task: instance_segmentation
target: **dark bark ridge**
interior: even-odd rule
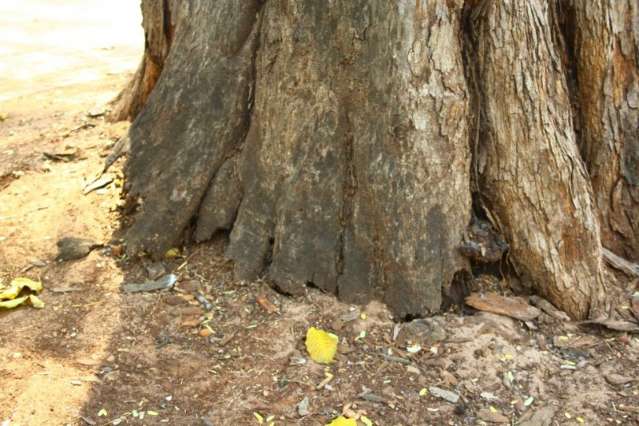
[[[297,295],[310,283],[349,302],[364,302],[374,297],[385,301],[399,317],[424,316],[440,309],[444,297],[452,295],[451,284],[467,274],[470,262],[461,254],[469,240],[463,237],[471,219],[471,180],[481,208],[507,241],[496,246],[495,254],[509,247],[508,257],[517,272],[532,288],[578,319],[601,312],[604,289],[600,236],[601,213],[591,179],[597,168],[579,158],[589,140],[571,111],[562,42],[554,27],[555,1],[367,1],[319,2],[310,0],[192,1],[180,2],[159,80],[130,130],[131,150],[126,167],[127,195],[138,207],[132,227],[127,232],[129,253],[159,255],[190,238],[203,242],[219,231],[230,233],[227,256],[235,261],[236,276],[249,281],[264,276],[284,292]],[[633,145],[628,136],[617,144],[632,184]],[[636,66],[625,90],[624,124],[633,114]],[[585,73],[577,66],[577,91],[582,97]],[[573,47],[573,55],[589,55],[590,49]],[[636,202],[626,197],[625,210]]]

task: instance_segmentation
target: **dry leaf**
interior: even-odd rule
[[[305,342],[307,350],[312,360],[318,363],[325,364],[332,363],[337,351],[337,347],[339,340],[338,336],[316,328],[312,327],[308,329]]]

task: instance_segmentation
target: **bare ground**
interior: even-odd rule
[[[117,235],[120,217],[120,163],[110,172],[115,181],[106,188],[84,196],[83,186],[97,175],[112,144],[127,131],[127,123],[109,124],[98,114],[124,84],[137,63],[138,54],[135,18],[128,19],[132,42],[109,45],[96,35],[123,34],[112,28],[114,19],[133,12],[128,1],[115,1],[108,14],[88,11],[101,7],[98,1],[49,2],[32,0],[0,6],[0,34],[11,41],[0,49],[0,266],[0,277],[6,282],[19,275],[43,280],[45,309],[21,308],[0,313],[0,425],[110,424],[231,425],[259,424],[255,413],[278,424],[323,425],[344,411],[363,414],[379,425],[475,425],[501,419],[513,424],[545,413],[546,424],[639,424],[639,339],[631,335],[581,328],[577,325],[541,317],[537,332],[509,318],[457,309],[420,325],[403,325],[401,331],[384,307],[377,303],[361,308],[342,304],[310,287],[304,297],[290,298],[275,292],[264,283],[241,283],[233,280],[229,263],[222,257],[224,239],[185,249],[178,258],[164,261],[164,267],[180,277],[175,290],[128,295],[121,291],[121,284],[147,280],[149,262],[122,258]],[[327,369],[308,360],[303,338],[309,325],[331,330],[341,338],[337,361]],[[105,245],[79,261],[55,262],[57,239],[68,236],[88,238]],[[74,18],[61,6],[49,14],[36,12],[56,4],[83,9],[93,20]],[[433,385],[459,394],[459,402],[452,404],[425,391]],[[199,290],[213,305],[208,312],[194,297]],[[301,417],[296,404],[308,397],[308,413]],[[415,354],[406,349],[417,342],[423,348]]]

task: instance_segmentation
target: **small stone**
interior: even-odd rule
[[[299,416],[302,417],[308,416],[310,414],[309,407],[309,398],[306,396],[304,399],[297,404],[297,411]]]
[[[94,249],[100,247],[100,245],[91,240],[72,237],[66,237],[61,239],[57,242],[58,252],[56,259],[58,261],[65,261],[81,259],[85,257]]]
[[[145,268],[148,276],[150,280],[155,280],[162,276],[162,275],[166,274],[166,269],[164,265],[160,262],[155,262],[146,265]]]
[[[419,344],[423,347],[428,347],[435,343],[446,339],[447,335],[442,321],[437,317],[430,318],[418,319],[402,325],[397,332],[397,340],[401,346],[408,346],[410,342],[414,344]]]
[[[459,399],[459,394],[434,386],[429,387],[429,392],[434,396],[445,400],[451,403],[456,404]]]

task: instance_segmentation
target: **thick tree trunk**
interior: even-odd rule
[[[600,300],[603,293],[603,281],[599,229],[592,201],[592,193],[585,168],[580,160],[572,123],[570,104],[565,75],[552,34],[552,17],[548,2],[543,0],[486,2],[472,11],[472,31],[482,116],[478,154],[481,194],[510,243],[512,260],[524,280],[531,283],[544,283],[536,286],[543,295],[575,317],[585,317],[590,313],[591,305],[583,302]]]
[[[567,75],[571,70],[561,60],[567,54],[554,12],[545,0],[465,1],[363,0],[323,2],[311,0],[183,1],[178,12],[168,7],[176,30],[166,32],[166,18],[158,20],[160,4],[144,18],[160,34],[172,34],[155,65],[162,70],[154,90],[130,129],[131,153],[126,168],[128,198],[139,206],[132,227],[127,231],[129,252],[161,255],[169,248],[191,239],[203,242],[219,231],[229,232],[228,256],[235,261],[237,277],[250,280],[264,275],[284,292],[299,293],[310,283],[353,303],[380,297],[401,317],[419,316],[438,311],[452,284],[470,265],[458,250],[471,219],[471,179],[480,204],[511,246],[508,258],[518,274],[535,290],[578,319],[600,312],[604,302],[599,221],[612,215],[598,211],[600,189],[579,155],[578,139],[584,149],[597,134],[582,116],[598,114],[612,101],[602,96],[605,106],[579,109],[579,121],[573,119]],[[618,162],[617,173],[625,178],[622,206],[631,206],[636,169],[620,171],[635,160],[628,122],[635,110],[636,56],[623,49],[624,57],[635,61],[621,82],[625,106],[614,103],[626,135],[615,140],[618,156],[587,162]],[[589,36],[577,32],[574,53],[587,58]],[[142,105],[149,85],[131,91]],[[577,86],[580,99],[586,96],[582,77]],[[612,53],[601,60],[609,67],[615,57]],[[637,244],[636,234],[628,234],[627,244]],[[625,212],[632,230],[632,213]],[[165,1],[160,15],[166,17]]]
[[[160,253],[181,240],[181,232],[197,216],[195,236],[199,240],[209,239],[214,232],[232,227],[228,251],[239,277],[252,280],[264,273],[284,291],[298,294],[308,282],[348,300],[362,301],[379,294],[401,316],[420,315],[440,309],[442,290],[450,284],[456,271],[468,266],[456,250],[470,217],[469,166],[467,112],[468,98],[463,71],[460,38],[461,2],[427,4],[358,1],[335,3],[308,1],[268,1],[257,14],[259,2],[193,2],[188,22],[177,36],[164,73],[148,104],[131,129],[132,151],[127,168],[131,195],[143,196],[141,216],[130,231],[130,247]]]
[[[584,1],[574,0],[572,6],[574,37],[571,41],[574,49],[577,85],[577,103],[580,122],[580,142],[582,154],[588,168],[600,217],[604,245],[618,254],[635,261],[639,260],[639,3],[635,0],[618,0]]]

